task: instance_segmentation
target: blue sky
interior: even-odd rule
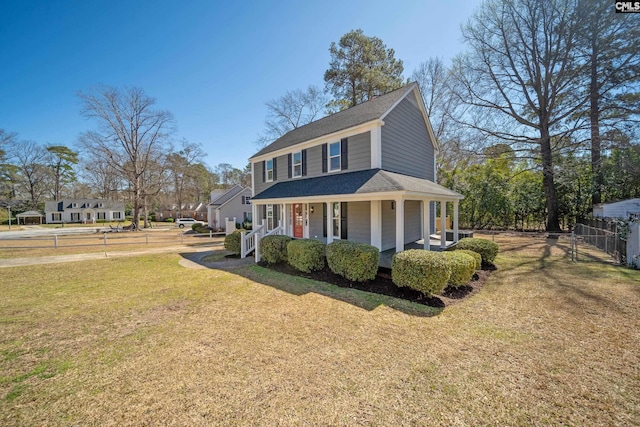
[[[267,110],[264,103],[294,89],[315,85],[324,87],[323,75],[329,64],[328,46],[350,30],[361,28],[366,35],[380,37],[404,62],[406,78],[423,61],[431,57],[441,57],[447,62],[463,49],[459,28],[479,4],[480,0],[366,1],[238,1],[88,0],[48,1],[0,0],[2,23],[0,27],[0,128],[18,133],[20,138],[41,143],[73,146],[81,133],[93,128],[95,124],[80,115],[77,93],[99,85],[122,87],[136,86],[157,99],[157,107],[173,112],[177,126],[175,138],[200,143],[208,154],[204,162],[211,166],[227,162],[241,169],[258,149],[254,142],[262,131]]]

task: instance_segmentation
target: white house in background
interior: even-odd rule
[[[64,223],[94,223],[100,220],[111,221],[125,220],[124,202],[99,199],[65,199],[60,201],[49,201],[45,202],[45,222],[49,224]]]
[[[627,219],[633,216],[640,217],[640,198],[631,199],[615,202],[597,204],[593,206],[593,217],[614,218],[618,218]]]
[[[400,253],[407,245],[423,240],[424,249],[430,249],[430,235],[435,229],[435,202],[443,208],[449,203],[453,211],[453,241],[458,241],[458,203],[463,196],[436,183],[435,157],[439,148],[416,82],[399,89],[290,131],[251,157],[252,174],[254,233],[275,232],[298,238],[316,238],[329,243],[336,239],[344,239],[371,244],[381,251],[392,250]],[[252,241],[253,235],[247,235],[244,245],[248,251],[259,244],[259,238]],[[446,233],[441,233],[440,247],[447,246]],[[445,215],[441,216],[441,228],[445,229]]]
[[[226,231],[225,218],[232,220],[235,216],[237,223],[252,222],[251,193],[251,188],[244,188],[240,185],[236,185],[227,191],[222,190],[212,191],[211,196],[211,201],[208,206],[208,223],[209,227]]]

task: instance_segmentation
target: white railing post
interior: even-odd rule
[[[245,231],[241,231],[241,258],[245,258],[246,256],[246,241],[245,236],[246,232]]]
[[[261,236],[259,232],[258,234],[255,235],[255,263],[260,262],[261,258],[260,249],[260,240]]]

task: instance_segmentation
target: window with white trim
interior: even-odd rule
[[[80,221],[80,213],[78,212],[72,212],[71,215],[71,221]]]
[[[115,219],[121,219],[121,212],[118,211],[114,211],[112,214],[112,218]]]
[[[332,226],[333,232],[333,237],[336,239],[340,239],[341,235],[341,231],[340,226],[341,228],[340,206],[340,202],[335,202],[332,204],[333,214],[333,222]]]
[[[293,153],[292,158],[292,175],[294,178],[296,177],[300,177],[303,175],[303,171],[302,162],[303,164],[302,156],[302,152],[300,151],[298,152]]]
[[[251,196],[242,196],[242,204],[245,205],[250,205],[251,203]]]
[[[266,182],[272,182],[274,178],[273,167],[273,158],[269,160],[265,161],[265,171]]]
[[[61,213],[52,213],[52,221],[61,221]]]
[[[329,144],[329,171],[337,171],[341,170],[341,142],[336,142]]]
[[[267,230],[271,230],[274,228],[274,224],[273,205],[269,204],[267,205],[266,206],[267,226]]]

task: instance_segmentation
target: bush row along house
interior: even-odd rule
[[[435,225],[435,201],[444,207],[451,202],[453,209],[453,241],[458,240],[458,204],[463,196],[436,183],[435,159],[438,148],[417,84],[412,82],[402,88],[290,131],[251,157],[252,177],[252,215],[254,219],[254,229],[264,221],[267,231],[282,225],[282,233],[295,238],[315,238],[329,243],[336,239],[344,239],[371,244],[381,251],[392,249],[399,252],[408,244],[424,239],[424,248],[429,249],[429,237]],[[441,233],[441,245],[445,247],[445,233]],[[445,228],[445,216],[440,225]]]

